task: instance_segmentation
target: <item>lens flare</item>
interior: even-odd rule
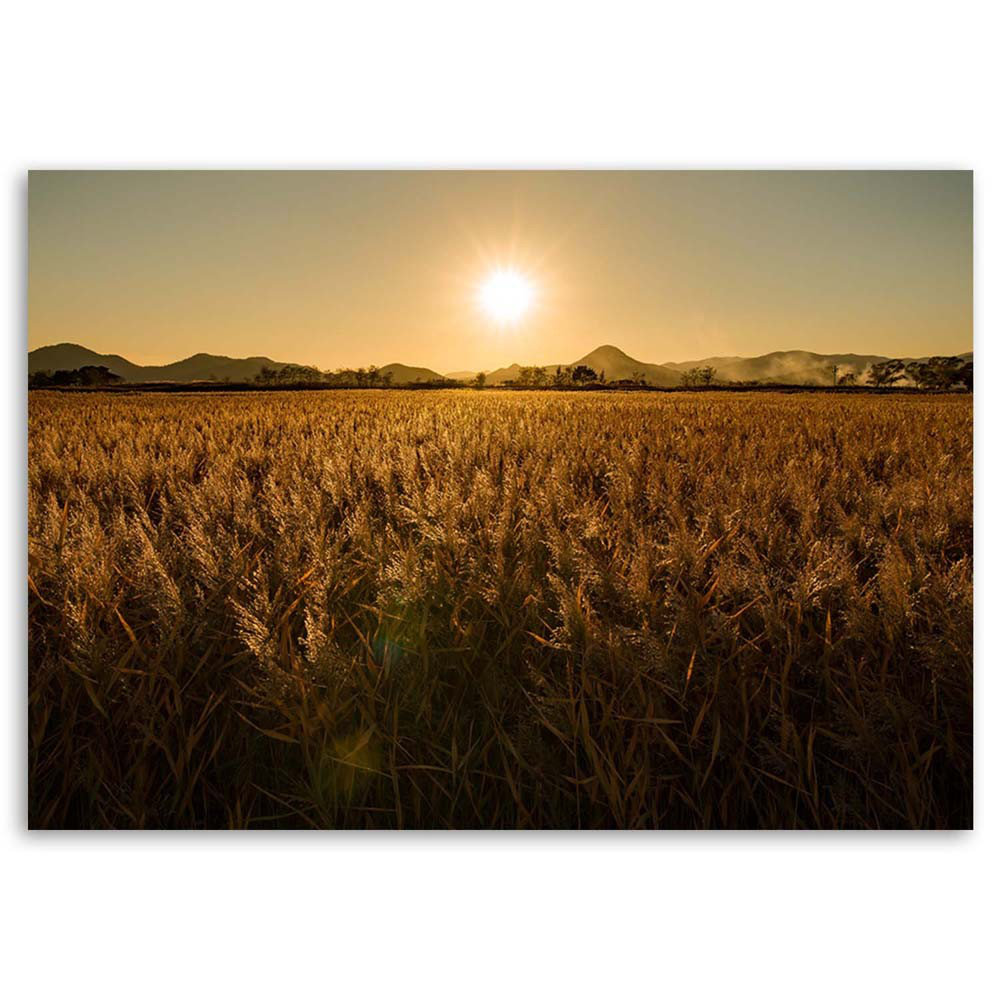
[[[479,288],[478,299],[480,307],[491,320],[502,326],[514,325],[521,321],[531,308],[536,300],[536,291],[534,285],[521,273],[512,269],[498,269],[489,274]]]

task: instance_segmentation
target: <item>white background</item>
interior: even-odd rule
[[[547,996],[590,995],[973,997],[996,995],[997,816],[996,580],[996,373],[989,308],[996,297],[999,167],[996,142],[997,31],[989,4],[951,3],[539,3],[140,3],[26,3],[5,10],[2,54],[3,280],[8,320],[3,413],[4,634],[9,652],[4,708],[0,987],[11,997],[193,997],[307,995]],[[772,166],[972,168],[976,171],[977,552],[976,831],[950,834],[650,835],[69,835],[26,832],[25,530],[26,170],[31,167],[336,166]]]

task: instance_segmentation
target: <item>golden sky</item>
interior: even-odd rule
[[[323,369],[395,362],[431,367],[440,372],[571,362],[601,344],[612,343],[641,361],[654,363],[792,349],[912,356],[972,350],[972,173],[963,171],[891,172],[582,171],[68,172],[31,172],[29,184],[29,348],[69,341],[142,364],[166,363],[201,352],[317,365]],[[535,285],[536,302],[519,325],[503,328],[484,315],[477,301],[478,286],[496,267],[514,268]]]

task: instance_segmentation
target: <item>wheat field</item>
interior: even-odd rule
[[[179,395],[33,392],[29,404],[29,818],[32,827],[605,828],[955,828],[972,824],[972,403],[968,396],[445,392],[372,391]]]

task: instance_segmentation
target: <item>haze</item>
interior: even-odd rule
[[[793,349],[907,356],[960,353],[972,349],[972,172],[393,172],[167,172],[32,172],[29,187],[29,349],[70,340],[142,364],[163,364],[201,351],[238,357],[261,355],[329,368],[398,362],[442,370],[490,370],[511,362],[544,364],[577,357],[601,343],[614,343],[632,356],[658,362]],[[493,324],[477,304],[477,288],[497,268],[511,268],[530,278],[538,297],[520,325]]]

